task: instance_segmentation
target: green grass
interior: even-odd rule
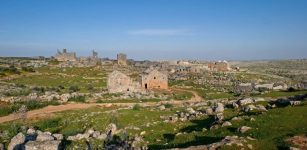
[[[188,100],[192,98],[193,94],[190,92],[185,91],[181,91],[179,92],[173,93],[172,98],[175,100]]]
[[[236,135],[245,137],[250,136],[259,140],[250,142],[255,149],[276,149],[286,147],[290,144],[284,142],[284,139],[290,136],[307,133],[307,104],[300,105],[302,106],[278,108],[271,110],[265,113],[243,114],[237,110],[231,109],[226,109],[224,114],[226,121],[239,114],[247,116],[250,115],[256,119],[256,121],[249,121],[249,119],[238,121],[232,121],[233,126],[221,128],[214,130],[202,131],[203,128],[208,128],[210,123],[212,122],[212,117],[203,117],[190,121],[171,123],[166,123],[159,117],[170,115],[181,109],[173,107],[169,110],[161,111],[157,110],[153,110],[149,108],[137,107],[137,109],[130,109],[118,110],[114,112],[109,112],[114,108],[99,108],[95,107],[83,110],[75,110],[57,113],[56,117],[37,121],[38,122],[26,122],[44,131],[48,131],[61,133],[66,136],[82,133],[89,128],[94,128],[95,130],[104,131],[106,127],[109,123],[115,123],[120,130],[128,126],[132,126],[140,128],[140,130],[131,129],[127,129],[128,133],[131,135],[139,134],[140,132],[145,131],[144,139],[149,142],[149,149],[157,149],[194,146],[208,144],[218,141],[228,135]],[[10,130],[15,133],[19,128],[21,124],[16,124],[15,128],[9,127],[10,123],[0,124],[0,130]],[[252,127],[253,129],[243,134],[237,132],[236,129],[244,125]],[[185,132],[187,133],[176,136],[176,134],[180,132]],[[233,149],[233,147],[223,147],[223,149]]]
[[[29,101],[22,102],[18,102],[11,104],[6,105],[4,104],[0,105],[0,116],[5,116],[10,114],[16,111],[18,111],[21,106],[24,105],[26,106],[28,110],[32,110],[48,106],[49,105],[58,105],[60,104],[56,101],[44,102],[40,102],[35,100],[31,100]]]
[[[65,88],[64,91],[69,92],[69,88],[73,85],[78,85],[79,88],[81,92],[86,92],[90,91],[89,86],[93,87],[90,89],[100,89],[106,87],[106,72],[102,70],[98,70],[93,68],[52,68],[44,67],[42,68],[37,69],[37,72],[41,74],[37,75],[29,75],[31,76],[17,78],[10,81],[12,83],[29,85],[33,86],[52,87],[57,87],[62,86]]]

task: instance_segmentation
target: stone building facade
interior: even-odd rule
[[[122,53],[118,53],[120,54],[117,54],[117,61],[118,65],[122,65],[123,66],[127,65],[127,55]]]
[[[59,50],[55,56],[55,59],[58,61],[64,62],[65,60],[65,62],[68,61],[77,61],[76,53],[74,52],[67,52],[66,48],[65,50],[64,48],[61,53]]]
[[[114,71],[110,74],[108,76],[107,82],[107,86],[109,93],[123,93],[138,92],[142,92],[146,90],[155,89],[168,89],[168,75],[159,71],[154,69],[155,70],[147,70],[143,75],[142,73],[141,80],[139,81],[133,81],[130,77],[119,71]]]
[[[168,77],[167,73],[164,73],[159,71],[155,69],[147,69],[142,76],[141,84],[142,88],[147,89],[168,89]]]
[[[139,83],[137,82],[132,81],[132,79],[128,76],[121,72],[117,71],[113,71],[112,73],[108,75],[107,84],[107,86],[109,93],[123,93],[136,92],[141,91],[141,87]]]

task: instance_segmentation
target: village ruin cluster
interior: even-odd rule
[[[0,74],[1,78],[0,89],[0,149],[52,150],[59,149],[159,149],[218,149],[228,147],[235,149],[262,149],[261,140],[273,137],[269,136],[270,130],[260,124],[270,120],[266,126],[271,126],[277,124],[287,124],[289,120],[278,119],[269,116],[288,115],[289,119],[293,119],[291,112],[302,116],[297,118],[298,123],[290,121],[294,127],[305,133],[306,115],[302,111],[306,110],[307,86],[307,59],[251,62],[239,61],[220,61],[194,60],[146,61],[129,59],[129,55],[119,52],[113,59],[100,57],[97,51],[93,50],[91,56],[78,56],[76,52],[63,49],[50,58],[43,57],[27,58],[12,58],[4,57],[0,58]],[[286,143],[292,142],[299,138],[305,139],[303,135],[293,133],[295,137],[283,137]],[[273,131],[287,134],[290,129],[284,129],[282,127]],[[304,145],[290,145],[286,146],[290,148],[298,147],[304,149]]]

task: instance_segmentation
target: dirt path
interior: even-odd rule
[[[27,112],[27,117],[28,119],[45,117],[46,116],[48,116],[53,113],[58,112],[69,110],[73,110],[84,109],[96,106],[105,107],[109,107],[112,105],[108,104],[101,104],[89,103],[91,104],[83,103],[71,103],[69,104],[53,106],[48,106],[40,109],[32,110]],[[17,115],[11,114],[7,116],[0,117],[0,123],[2,123],[15,120],[17,119],[16,116]]]
[[[62,105],[52,106],[48,106],[40,109],[32,110],[27,112],[27,119],[31,119],[40,118],[51,116],[53,113],[60,112],[69,110],[73,110],[86,109],[92,107],[109,107],[113,106],[124,107],[132,107],[136,104],[138,104],[144,107],[145,106],[155,106],[163,104],[168,103],[175,105],[179,105],[185,103],[192,103],[200,101],[198,99],[197,101],[197,96],[195,95],[196,98],[191,100],[174,100],[166,101],[154,102],[134,103],[71,103]],[[2,123],[17,120],[16,115],[12,114],[11,114],[7,116],[0,117],[0,123]]]
[[[198,101],[205,100],[200,96],[199,96],[197,92],[192,90],[177,88],[171,88],[171,90],[178,91],[182,91],[189,92],[193,94],[192,99],[191,97],[190,101]]]

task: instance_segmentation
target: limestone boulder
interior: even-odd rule
[[[54,137],[51,135],[44,133],[43,134],[39,134],[36,139],[36,141],[50,141],[54,140]]]
[[[247,98],[239,100],[238,101],[237,103],[241,106],[253,103],[255,101],[251,98]]]
[[[57,140],[63,140],[63,135],[61,134],[53,134],[52,136]]]
[[[232,123],[228,121],[225,121],[222,125],[222,127],[225,127],[232,126]]]
[[[221,103],[217,103],[214,110],[215,113],[220,113],[224,112],[224,105]]]
[[[23,149],[23,146],[25,145],[23,145],[26,139],[26,136],[22,133],[18,133],[17,135],[12,138],[8,146],[8,150],[21,149]]]
[[[205,112],[207,115],[211,115],[213,113],[213,109],[209,107],[209,108],[206,109]]]
[[[61,141],[57,140],[52,140],[54,141],[31,141],[27,142],[25,146],[25,150],[56,150],[60,149],[60,147]]]
[[[253,128],[247,126],[243,126],[239,128],[238,127],[238,132],[243,133],[247,132],[249,130]]]
[[[32,128],[29,128],[27,131],[27,132],[28,135],[32,135],[36,134],[36,130]]]

